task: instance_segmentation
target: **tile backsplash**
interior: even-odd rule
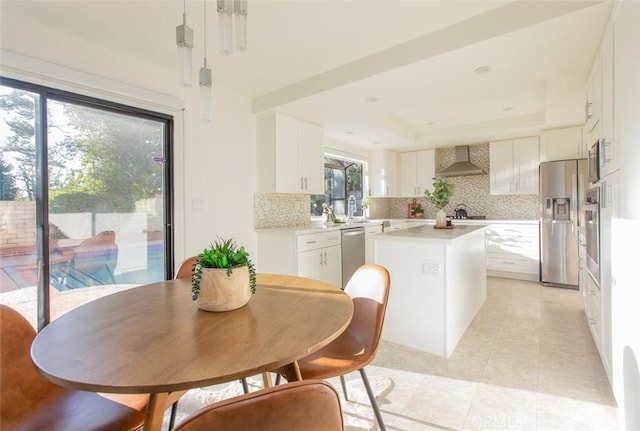
[[[256,229],[263,228],[272,228],[311,225],[310,218],[310,198],[308,194],[267,193],[256,193],[254,196],[254,223]]]
[[[489,175],[449,177],[456,186],[456,193],[445,210],[448,215],[452,215],[457,204],[466,204],[468,215],[482,215],[491,220],[530,220],[539,218],[539,203],[538,195],[489,195]],[[254,216],[255,228],[272,228],[310,225],[310,200],[308,194],[256,193],[254,197]],[[407,218],[407,205],[412,201],[408,198],[375,197],[370,199],[370,218]],[[489,154],[489,143],[470,146],[470,160],[488,173],[490,169]],[[455,158],[455,148],[436,149],[438,171],[451,165]],[[435,208],[422,196],[415,198],[425,210],[425,218],[435,218]]]
[[[539,200],[538,195],[489,195],[489,175],[465,176],[452,177],[448,179],[456,185],[456,192],[450,203],[444,210],[449,215],[453,215],[456,204],[466,204],[468,215],[484,215],[488,219],[496,220],[505,219],[537,219],[539,215]],[[371,198],[370,218],[405,218],[407,214],[407,206],[412,200],[408,198]],[[478,166],[488,173],[490,169],[489,150],[489,143],[469,146],[470,161]],[[455,148],[436,149],[436,157],[438,165],[437,171],[446,168],[455,161]],[[425,211],[425,218],[435,218],[435,208],[422,197],[418,197],[417,202],[421,203]]]

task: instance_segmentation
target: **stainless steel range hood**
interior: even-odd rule
[[[455,146],[455,162],[444,170],[436,173],[436,175],[444,177],[459,176],[476,175],[487,174],[483,170],[469,161],[469,146]]]

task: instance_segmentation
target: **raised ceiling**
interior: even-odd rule
[[[215,53],[215,39],[210,37],[208,58],[214,72],[215,84],[252,98],[254,113],[273,108],[324,125],[326,135],[336,140],[372,148],[377,146],[403,150],[485,142],[491,140],[535,134],[542,129],[579,124],[583,121],[584,85],[611,10],[611,1],[567,1],[366,1],[249,0],[249,51],[226,56]],[[22,1],[2,0],[2,10],[137,57],[165,68],[176,68],[174,29],[181,22],[183,2],[174,0],[118,1]],[[202,57],[203,1],[186,2],[188,20],[195,33],[194,59]],[[208,35],[218,35],[214,1],[207,1]],[[490,66],[488,73],[473,73],[481,66]]]

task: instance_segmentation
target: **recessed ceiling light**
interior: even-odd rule
[[[476,68],[474,71],[474,73],[479,74],[484,74],[488,73],[491,69],[491,67],[487,65]]]
[[[374,103],[378,101],[378,99],[379,98],[371,96],[373,97],[367,97],[365,100],[364,98],[365,102],[370,103]]]
[[[504,112],[512,111],[515,108],[511,107],[506,107],[504,108],[503,109]]]
[[[429,126],[436,124],[434,123],[436,122],[431,121],[430,121],[425,124]]]
[[[375,141],[371,144],[375,145],[379,145],[381,143],[379,141]]]
[[[352,135],[353,133],[353,131],[345,131],[344,133],[348,135]]]

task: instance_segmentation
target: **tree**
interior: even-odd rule
[[[2,151],[15,153],[17,177],[23,184],[23,190],[29,200],[33,200],[35,191],[35,165],[36,161],[35,132],[35,112],[34,95],[20,90],[13,90],[7,94],[0,95],[0,109],[4,111],[2,117],[12,133],[3,137]]]
[[[164,127],[158,122],[69,104],[65,109],[67,117],[78,133],[77,145],[83,156],[82,170],[69,183],[74,183],[76,191],[86,192],[102,197],[99,210],[124,211],[132,211],[137,200],[153,197],[162,192],[162,182],[163,170],[159,164],[155,162],[155,157],[164,154],[163,145]]]
[[[11,133],[0,137],[0,150],[12,154],[15,161],[16,178],[22,183],[22,190],[27,199],[34,200],[36,183],[36,129],[40,116],[37,111],[39,106],[37,102],[39,95],[21,90],[13,89],[5,94],[0,94],[0,110],[3,118]],[[65,181],[67,172],[66,163],[76,150],[75,141],[72,136],[67,136],[57,145],[50,146],[47,157],[49,180],[49,186],[54,188],[62,185]],[[47,126],[50,137],[53,131],[59,131],[64,135],[65,131],[61,129],[56,118],[48,114]]]
[[[8,201],[15,200],[18,194],[18,190],[16,186],[15,178],[12,173],[12,168],[11,164],[5,162],[2,154],[0,151],[0,200],[4,201]]]

